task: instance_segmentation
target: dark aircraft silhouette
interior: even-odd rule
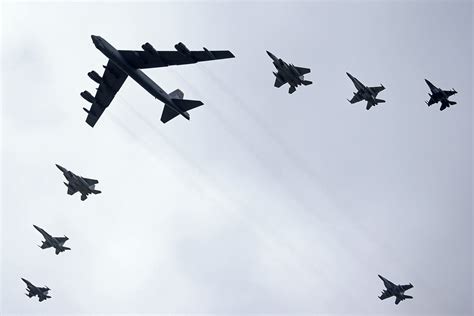
[[[357,79],[350,74],[346,72],[346,73],[352,81],[358,91],[354,95],[352,99],[348,101],[352,104],[365,100],[367,101],[366,109],[369,110],[373,106],[378,105],[376,104],[385,102],[385,100],[378,99],[376,98],[378,94],[386,88],[382,85],[374,87],[368,87],[364,85]]]
[[[304,74],[310,73],[310,69],[307,68],[297,67],[291,64],[288,64],[282,60],[283,59],[278,58],[268,51],[267,53],[273,61],[274,65],[278,71],[273,73],[276,78],[274,86],[278,88],[287,83],[290,85],[289,92],[291,94],[296,91],[296,87],[300,85],[309,85],[313,82],[304,79]]]
[[[165,123],[177,116],[181,115],[189,120],[190,117],[187,111],[204,104],[200,101],[183,99],[184,93],[178,89],[168,94],[152,80],[139,69],[165,67],[171,65],[178,65],[195,63],[203,61],[214,60],[235,57],[230,51],[209,51],[205,47],[203,51],[191,51],[181,42],[175,45],[176,51],[156,51],[149,42],[142,45],[143,51],[117,50],[105,40],[99,36],[92,35],[91,37],[94,44],[109,60],[105,68],[104,76],[100,77],[95,71],[88,72],[88,76],[99,85],[94,98],[88,91],[81,92],[81,96],[92,104],[90,110],[84,109],[88,114],[86,121],[93,128],[104,111],[109,105],[129,75],[133,79],[153,96],[163,102],[165,106],[160,120]]]
[[[386,279],[380,275],[378,275],[381,280],[383,281],[386,288],[386,290],[383,290],[381,296],[379,296],[379,299],[383,300],[390,297],[394,296],[396,297],[395,304],[398,304],[397,305],[402,301],[406,299],[411,299],[414,297],[406,295],[405,296],[404,292],[414,287],[411,283],[407,285],[396,285],[390,281]]]
[[[35,229],[39,231],[43,236],[45,239],[45,241],[43,241],[41,246],[38,246],[42,249],[46,249],[54,246],[56,255],[66,250],[70,250],[70,248],[66,247],[64,247],[64,244],[69,238],[65,236],[63,237],[53,237],[41,228],[35,225],[33,225]]]
[[[425,103],[429,106],[436,103],[441,102],[441,105],[440,110],[442,111],[451,105],[453,105],[457,104],[456,102],[447,100],[449,97],[457,93],[454,89],[450,90],[443,90],[434,86],[431,82],[426,79],[425,80],[431,91],[430,97],[430,101],[425,101]]]
[[[79,191],[81,194],[81,200],[83,201],[87,199],[87,195],[92,194],[100,194],[102,191],[96,190],[94,185],[98,183],[98,180],[90,179],[78,176],[73,173],[60,165],[56,164],[57,168],[61,170],[63,174],[69,183],[64,183],[68,188],[67,194],[72,195]]]
[[[52,297],[47,295],[50,290],[48,287],[37,287],[27,280],[23,278],[20,278],[26,283],[27,287],[27,292],[28,293],[24,294],[30,298],[36,296],[38,296],[40,302]]]

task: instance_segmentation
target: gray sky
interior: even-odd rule
[[[236,314],[271,313],[471,315],[472,309],[472,1],[430,1],[242,2],[220,3],[211,1],[196,3],[15,3],[2,3],[2,231],[1,314],[232,313]],[[169,50],[180,40],[191,49],[230,49],[236,59],[145,71],[168,92],[180,87],[186,98],[202,100],[206,105],[191,112],[191,122],[178,117],[164,126],[159,120],[163,106],[129,78],[93,130],[86,124],[82,107],[90,107],[78,94],[97,87],[85,74],[94,69],[100,73],[107,60],[92,44],[90,34],[101,35],[118,49],[137,49],[148,40],[157,50]],[[306,77],[315,83],[289,96],[286,87],[274,89],[273,65],[264,50],[313,71]],[[78,196],[68,196],[56,162],[80,175],[98,179],[102,194],[81,202]],[[344,72],[349,71],[367,85],[383,84],[386,88],[379,96],[388,101],[366,112],[364,104],[348,104],[355,88]],[[392,299],[381,302],[377,297],[384,286],[376,275],[380,273],[396,283],[413,283],[412,299],[395,306]],[[445,89],[456,88],[456,105],[440,113],[439,106],[426,107],[428,91],[424,78]],[[58,255],[35,246],[42,240],[33,223],[58,236],[68,235],[71,251]],[[20,277],[51,288],[52,299],[42,303],[26,298]]]

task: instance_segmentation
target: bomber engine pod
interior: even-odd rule
[[[91,95],[91,93],[87,91],[84,91],[80,93],[81,97],[82,97],[87,101],[91,103],[94,103],[95,102],[95,98]]]
[[[88,73],[89,78],[90,78],[97,83],[100,84],[102,83],[102,77],[100,77],[100,76],[97,72],[93,71],[92,71]]]
[[[191,55],[191,53],[189,49],[181,42],[180,42],[174,46],[177,51],[182,54],[187,56]]]
[[[153,55],[158,55],[158,53],[151,44],[147,42],[148,43],[146,43],[141,46],[144,51],[149,53]]]

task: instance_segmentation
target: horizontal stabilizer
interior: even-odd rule
[[[173,103],[177,105],[183,112],[185,112],[200,106],[204,104],[200,101],[196,100],[176,99],[173,99]]]
[[[294,93],[296,90],[297,89],[293,86],[290,86],[289,91],[288,90],[289,94],[290,94]]]
[[[98,194],[103,193],[99,190],[92,190],[90,191],[94,194]]]
[[[380,99],[375,99],[375,103],[377,104],[380,103],[384,103],[387,101]]]
[[[312,83],[312,82],[307,80],[303,80],[302,83],[303,85],[308,86],[306,85],[311,85]]]

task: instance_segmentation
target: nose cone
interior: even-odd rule
[[[91,38],[93,42],[96,47],[99,47],[100,43],[100,36],[92,35],[91,34]]]
[[[65,168],[57,164],[56,163],[56,167],[63,172],[63,173],[67,171]]]
[[[38,226],[34,225],[33,226],[34,228],[39,231],[40,229]]]
[[[28,283],[28,281],[26,279],[22,278],[20,279],[26,283]]]
[[[274,60],[278,59],[275,57],[277,56],[274,56],[271,52],[267,51],[266,51],[268,55],[268,56]]]

